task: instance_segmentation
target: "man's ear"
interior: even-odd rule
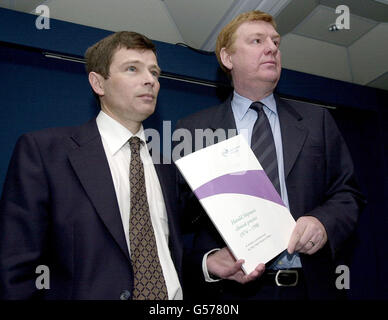
[[[88,79],[91,86],[93,90],[97,95],[102,96],[105,94],[104,89],[104,80],[103,76],[93,71],[89,73]]]
[[[224,66],[230,70],[232,70],[233,66],[232,59],[231,55],[228,53],[225,47],[223,47],[220,51],[220,57],[222,62]]]

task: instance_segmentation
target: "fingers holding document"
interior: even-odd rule
[[[287,251],[291,254],[297,252],[308,254],[310,255],[313,254],[323,247],[327,241],[327,234],[325,229],[322,223],[316,218],[312,216],[303,216],[298,219],[290,239]]]
[[[242,267],[245,261],[241,259],[236,261],[229,249],[225,247],[220,250],[216,251],[209,255],[206,262],[209,274],[216,276],[222,279],[233,280],[243,284],[254,280],[261,276],[264,272],[265,268],[265,264],[260,264],[256,267],[254,271],[247,275],[243,272]]]

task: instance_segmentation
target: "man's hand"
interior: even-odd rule
[[[303,216],[298,219],[295,227],[291,236],[287,250],[291,255],[295,251],[302,253],[309,254],[309,255],[313,254],[323,247],[327,241],[327,234],[325,229],[322,223],[316,218],[312,216]]]
[[[212,274],[220,278],[224,279],[233,280],[238,282],[242,284],[249,282],[256,279],[263,274],[265,268],[265,264],[260,264],[256,267],[254,271],[247,275],[242,271],[241,267],[245,261],[241,259],[236,261],[231,253],[227,247],[224,248],[211,254],[207,258],[207,266],[209,274]]]

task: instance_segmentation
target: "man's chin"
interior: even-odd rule
[[[272,74],[268,74],[263,77],[262,78],[263,81],[271,83],[276,85],[280,78],[280,75],[278,73],[274,73]]]
[[[156,109],[155,106],[151,107],[150,105],[149,108],[144,108],[141,113],[142,120],[140,121],[144,121],[145,120],[154,113]]]

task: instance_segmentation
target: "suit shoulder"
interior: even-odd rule
[[[78,133],[86,125],[73,126],[51,127],[29,132],[22,134],[18,141],[34,141],[39,145],[51,145],[56,144],[70,138]]]
[[[310,116],[314,116],[323,115],[323,113],[327,112],[327,109],[323,106],[316,104],[303,101],[299,101],[281,98],[280,100],[286,105],[290,106],[298,113],[303,117]]]
[[[190,126],[190,122],[191,123],[204,120],[204,119],[208,119],[213,117],[214,115],[224,104],[220,104],[218,105],[212,106],[201,110],[187,116],[179,120],[178,121],[178,126],[181,127],[186,127]]]
[[[54,137],[58,137],[65,136],[70,134],[76,130],[77,126],[66,126],[62,127],[54,127],[46,128],[29,132],[23,135],[26,135],[38,138],[49,136]]]

